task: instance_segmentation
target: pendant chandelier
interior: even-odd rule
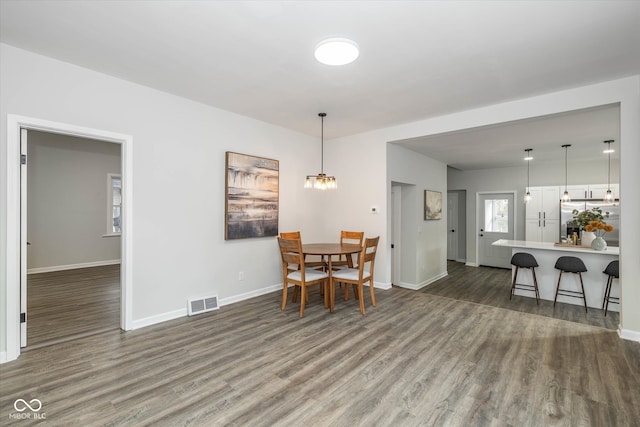
[[[531,201],[532,198],[530,192],[530,161],[532,160],[531,153],[532,149],[528,148],[530,149],[524,149],[527,154],[525,158],[523,159],[527,161],[527,183],[526,192],[524,198],[524,203],[526,204]]]
[[[337,183],[335,177],[331,176],[327,176],[324,172],[323,166],[324,142],[323,130],[324,126],[324,117],[326,117],[326,113],[319,113],[318,116],[321,117],[321,173],[317,175],[307,175],[305,181],[304,188],[311,188],[320,190],[333,189],[337,188]]]
[[[567,155],[567,151],[571,144],[562,145],[562,148],[565,148],[565,190],[562,199],[563,202],[570,202],[571,200],[567,187],[568,178]]]
[[[610,187],[610,180],[611,158],[611,152],[614,152],[613,151],[610,146],[614,141],[615,140],[607,140],[603,143],[607,144],[607,148],[604,152],[608,154],[608,185],[607,190],[603,199],[603,201],[608,202],[612,202],[614,199],[613,194]]]

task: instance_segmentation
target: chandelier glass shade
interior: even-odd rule
[[[562,201],[565,202],[569,202],[572,201],[567,188],[568,176],[568,170],[567,155],[568,147],[572,146],[570,145],[572,144],[566,144],[561,146],[563,147],[561,148],[565,148],[565,190],[562,197]]]
[[[530,191],[530,161],[532,160],[531,153],[532,149],[528,148],[530,149],[524,149],[527,154],[525,158],[527,162],[527,183],[526,192],[524,196],[524,202],[525,204],[529,203],[532,199],[532,197]]]
[[[603,143],[607,144],[607,148],[604,152],[608,154],[608,185],[607,190],[603,199],[603,201],[608,202],[612,202],[614,199],[613,194],[611,190],[610,183],[611,158],[611,152],[614,152],[611,148],[611,143],[615,142],[613,140],[607,140]]]
[[[327,176],[324,172],[323,166],[324,142],[323,130],[324,126],[324,117],[326,117],[326,113],[318,113],[319,117],[321,117],[321,172],[316,175],[307,175],[305,181],[304,188],[309,189],[325,190],[330,189],[337,189],[337,182],[335,176]]]

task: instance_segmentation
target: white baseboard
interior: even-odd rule
[[[185,308],[169,312],[156,315],[141,319],[135,320],[132,323],[132,330],[133,330],[175,319],[187,316],[187,308],[185,303]]]
[[[479,267],[479,264],[471,262],[466,262],[465,264],[466,266],[475,267]]]
[[[627,340],[638,342],[640,343],[640,331],[636,331],[625,329],[621,329],[619,326],[618,331],[618,333],[620,337],[621,338]]]
[[[132,330],[138,329],[182,317],[186,317],[189,314],[187,308],[185,308],[140,319],[132,321]],[[220,307],[228,305],[252,298],[274,292],[282,290],[282,283],[252,291],[219,300]],[[391,283],[387,283],[375,282],[374,287],[385,290],[391,289]]]
[[[253,291],[225,298],[219,300],[220,302],[220,306],[224,306],[266,294],[280,290],[282,290],[282,283],[270,286]]]
[[[466,263],[466,259],[462,259],[462,258],[460,259],[456,259],[456,262],[462,263]]]
[[[60,271],[76,269],[93,267],[120,264],[122,260],[118,259],[113,260],[97,261],[91,262],[74,264],[54,266],[36,268],[28,269],[26,274],[35,274],[40,273]]]
[[[434,277],[422,282],[418,284],[413,284],[402,282],[399,285],[400,287],[413,290],[418,290],[423,288],[447,276],[448,276],[448,271],[446,271]]]
[[[5,351],[1,351],[3,352],[0,352],[0,364],[2,364],[8,362],[7,357],[7,355]]]

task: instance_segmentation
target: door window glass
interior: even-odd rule
[[[485,200],[484,210],[485,208],[485,219],[484,230],[488,232],[498,232],[505,233],[509,232],[508,226],[509,222],[509,206],[508,199],[489,199],[491,200]]]

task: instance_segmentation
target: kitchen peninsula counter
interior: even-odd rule
[[[533,255],[539,265],[536,269],[536,275],[541,299],[553,301],[558,280],[559,272],[554,266],[558,258],[562,256],[573,256],[582,259],[588,271],[582,274],[588,307],[601,309],[607,277],[603,272],[609,262],[619,259],[619,247],[609,247],[603,251],[597,251],[589,247],[565,245],[558,245],[551,243],[501,239],[493,243],[494,246],[511,247],[512,253],[523,252]],[[563,274],[562,289],[580,290],[579,276],[575,274]],[[532,284],[531,274],[525,269],[520,269],[518,276],[518,283]],[[582,305],[582,299],[558,295],[558,302]],[[534,293],[526,290],[516,289],[515,295],[519,295],[534,298]],[[617,281],[614,281],[612,296],[618,296],[618,289]],[[609,305],[610,310],[615,311],[619,310],[618,304]],[[512,267],[512,276],[516,268]]]

